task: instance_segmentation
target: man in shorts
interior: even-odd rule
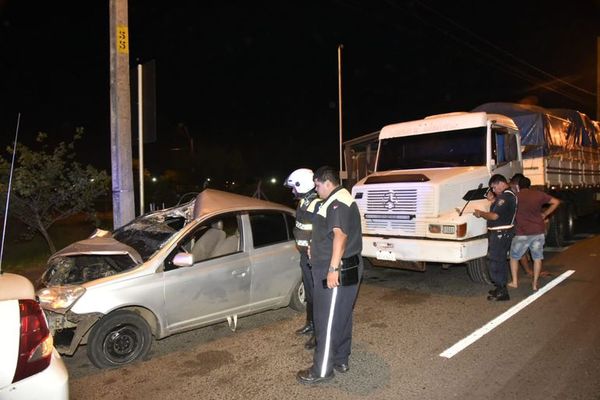
[[[529,179],[525,177],[519,177],[518,207],[516,217],[516,233],[512,241],[510,252],[510,265],[512,277],[512,281],[506,285],[512,288],[518,287],[518,269],[519,261],[529,249],[533,262],[533,273],[532,290],[538,291],[538,280],[541,272],[543,256],[543,249],[545,241],[545,221],[550,214],[552,214],[560,204],[560,200],[551,196],[544,192],[529,188],[531,183]],[[546,203],[550,205],[545,209]]]

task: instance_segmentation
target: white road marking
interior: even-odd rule
[[[501,324],[520,311],[547,292],[574,273],[574,270],[568,270],[541,288],[536,292],[509,309],[508,310],[458,342],[438,355],[441,357],[450,358],[457,354],[475,342]]]

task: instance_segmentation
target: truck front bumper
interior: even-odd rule
[[[398,261],[421,262],[458,263],[463,263],[470,260],[485,257],[487,253],[488,241],[486,237],[481,237],[463,241],[441,240],[436,240],[424,238],[388,237],[376,236],[363,236],[363,245],[362,256],[378,260],[390,262]]]

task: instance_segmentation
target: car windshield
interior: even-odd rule
[[[377,171],[431,168],[440,168],[460,166],[482,166],[486,164],[486,126],[466,129],[390,138],[381,140],[379,156],[377,164]]]
[[[163,215],[149,215],[137,219],[113,232],[113,238],[135,249],[140,255],[145,262],[157,251],[178,231],[185,225],[185,217],[166,217]]]

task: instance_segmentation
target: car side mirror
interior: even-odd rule
[[[176,254],[172,261],[174,265],[181,267],[189,267],[193,265],[194,264],[193,255],[189,253],[183,252],[181,252]]]

